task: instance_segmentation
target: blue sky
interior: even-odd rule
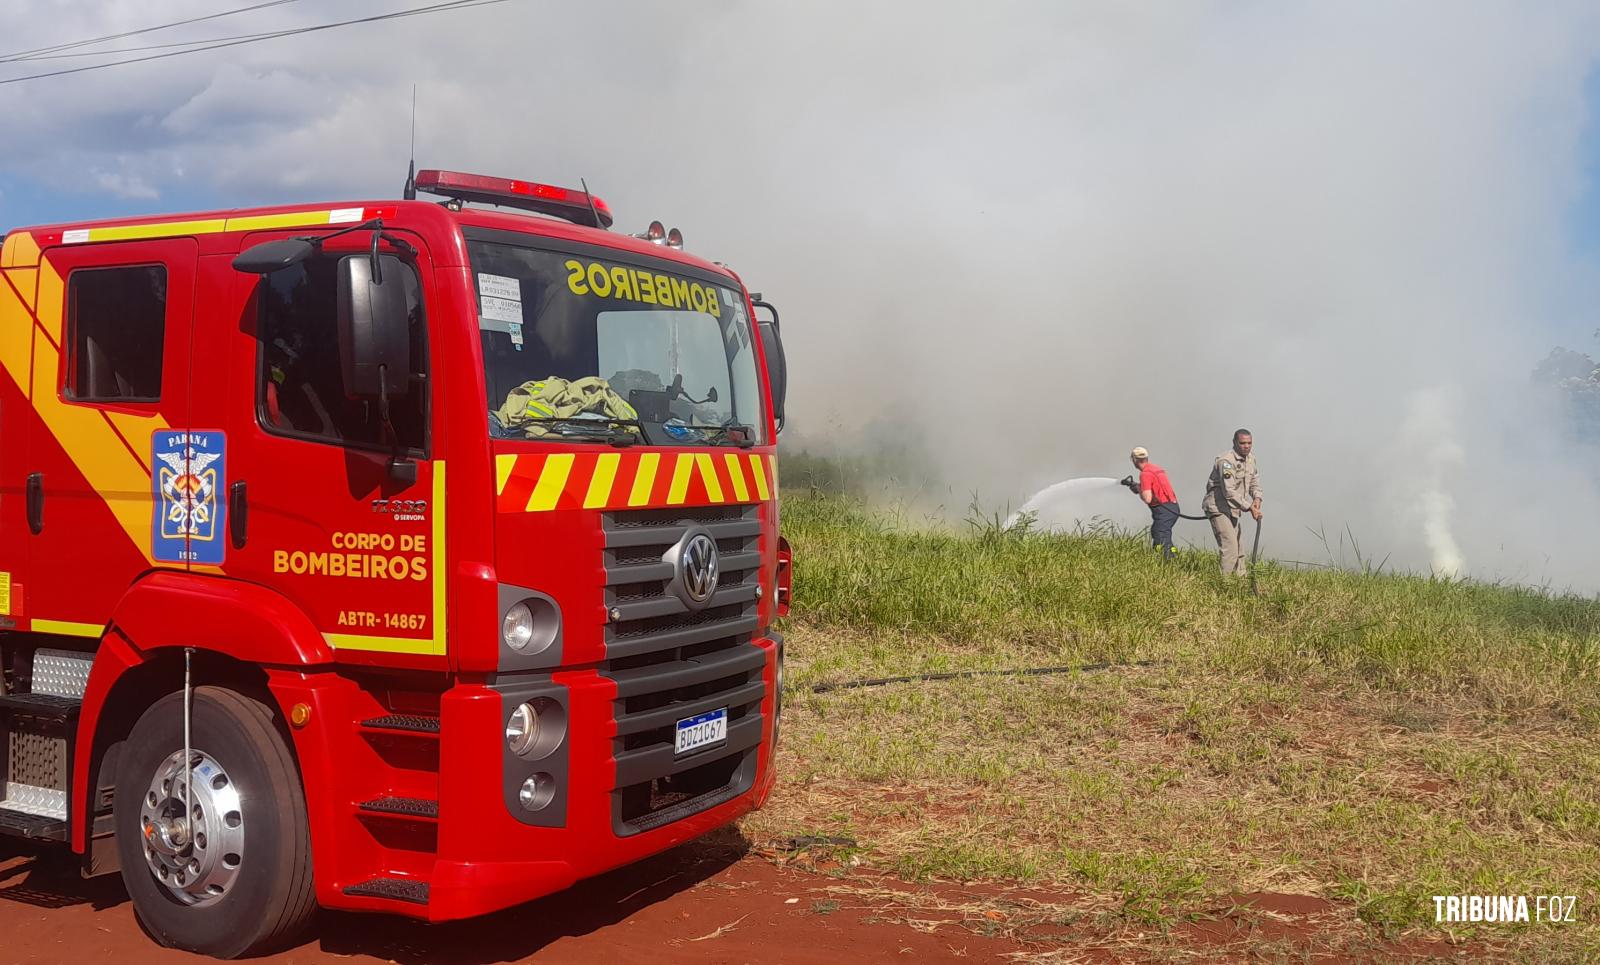
[[[1586,120],[1579,152],[1579,164],[1585,179],[1584,191],[1570,211],[1572,237],[1576,246],[1587,254],[1600,256],[1600,70],[1593,70],[1589,74],[1583,86]]]

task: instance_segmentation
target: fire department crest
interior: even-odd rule
[[[225,437],[223,432],[184,432],[160,431],[153,435],[152,482],[154,491],[152,557],[162,562],[221,564],[226,549],[221,534],[227,505],[219,497],[224,487],[225,455]]]

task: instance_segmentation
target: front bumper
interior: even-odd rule
[[[501,677],[483,684],[458,685],[441,702],[438,846],[427,906],[391,909],[436,921],[469,917],[508,907],[564,889],[576,881],[640,860],[726,825],[765,802],[775,778],[772,762],[780,642],[768,636],[740,643],[741,649],[697,658],[721,676],[679,672],[673,703],[651,685],[671,673],[591,670]],[[536,762],[523,761],[506,751],[505,726],[510,707],[530,693],[548,694],[557,690],[564,701],[568,735],[561,749]],[[728,739],[717,747],[678,758],[650,740],[678,719],[725,699],[731,704],[753,695],[737,718],[731,712]],[[547,774],[560,783],[551,805],[532,814],[521,807],[516,792],[533,773]],[[747,674],[721,673],[748,663]]]

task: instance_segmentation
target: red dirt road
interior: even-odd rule
[[[862,912],[829,907],[819,889],[833,882],[824,876],[784,870],[753,856],[740,839],[683,848],[577,886],[568,892],[480,919],[433,926],[390,916],[324,914],[302,945],[259,961],[277,963],[331,962],[482,965],[527,961],[553,965],[568,963],[792,963],[988,961],[1020,947],[1013,941],[978,936],[950,926],[933,935],[891,922],[864,922]],[[0,963],[114,962],[123,965],[204,961],[196,956],[158,947],[140,930],[118,876],[86,881],[18,847],[0,841]]]
[[[1483,960],[1502,956],[1489,946],[1453,946],[1433,940],[1383,941],[1360,922],[1349,905],[1306,896],[1265,894],[1239,896],[1199,919],[1146,930],[1103,920],[1104,904],[1044,890],[946,884],[917,886],[867,872],[836,876],[778,866],[755,853],[738,831],[731,830],[577,886],[567,892],[483,918],[432,926],[399,917],[324,913],[299,946],[258,961],[272,963],[395,963],[399,965],[492,965],[529,961],[547,965],[586,963],[835,965],[840,962],[1059,962],[1288,960],[1327,962],[1386,960]],[[86,881],[60,861],[0,839],[0,963],[149,965],[209,960],[159,947],[141,932],[117,875]]]

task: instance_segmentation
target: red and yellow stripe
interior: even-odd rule
[[[169,427],[161,414],[138,415],[64,402],[56,391],[62,347],[63,279],[29,234],[12,233],[0,249],[0,366],[27,398],[37,416],[113,514],[127,537],[147,560],[151,561],[150,472],[146,448],[151,432]]]
[[[770,500],[776,492],[776,464],[773,456],[749,452],[646,452],[503,454],[496,457],[498,511],[506,513],[541,512],[563,509],[610,510],[727,504]]]
[[[240,215],[179,221],[99,226],[64,230],[58,239],[49,236],[45,239],[47,244],[56,240],[66,245],[113,241],[143,240],[289,228],[347,225],[360,223],[375,217],[393,217],[394,208],[350,208],[320,209],[258,215]]]

